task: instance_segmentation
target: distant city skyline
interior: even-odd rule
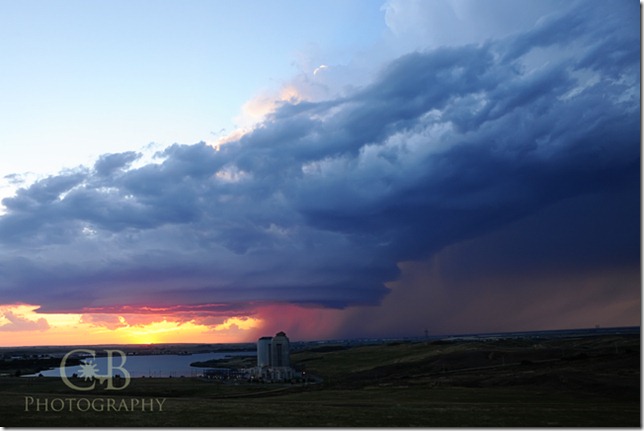
[[[3,156],[0,160],[0,346],[123,343],[212,343],[253,342],[264,335],[285,331],[291,340],[416,336],[640,325],[641,315],[640,192],[640,8],[637,2],[504,0],[263,1],[65,1],[54,3],[27,1],[0,3],[0,47],[5,65],[0,78]]]

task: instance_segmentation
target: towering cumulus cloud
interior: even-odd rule
[[[0,218],[0,302],[40,304],[43,312],[143,312],[154,307],[186,312],[244,315],[265,304],[290,304],[314,308],[341,308],[382,303],[390,291],[385,283],[400,279],[399,262],[425,260],[458,244],[484,237],[511,225],[516,232],[499,236],[497,245],[519,239],[529,252],[506,256],[505,264],[491,263],[496,248],[480,245],[473,257],[462,253],[461,270],[490,267],[503,272],[549,262],[574,269],[639,263],[640,83],[638,9],[625,2],[604,2],[547,15],[528,30],[473,44],[448,46],[412,52],[385,64],[373,82],[325,101],[282,101],[252,131],[216,149],[204,143],[172,146],[157,154],[154,162],[144,164],[136,152],[102,155],[94,166],[61,173],[39,181],[2,201],[7,211]],[[581,245],[552,241],[561,234]],[[462,294],[476,294],[474,286]]]

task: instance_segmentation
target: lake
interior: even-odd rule
[[[179,377],[183,376],[188,377],[198,376],[203,372],[203,368],[191,367],[190,363],[223,358],[227,356],[255,356],[257,353],[250,351],[244,351],[240,352],[228,352],[206,353],[187,355],[136,355],[128,356],[123,367],[129,372],[131,377]],[[96,365],[97,370],[99,374],[107,372],[107,357],[98,357],[92,360]],[[44,377],[60,377],[60,367],[40,372]],[[65,373],[69,378],[75,373],[79,374],[80,365],[74,365],[65,367]],[[115,355],[113,359],[113,363],[116,368],[121,362],[121,356]],[[33,377],[38,374],[34,374],[23,377]]]

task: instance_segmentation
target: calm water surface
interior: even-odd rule
[[[256,352],[246,351],[244,352],[227,352],[207,353],[188,355],[142,355],[128,356],[123,367],[130,373],[131,377],[178,377],[183,376],[187,377],[196,376],[202,373],[203,368],[191,367],[190,363],[223,358],[227,356],[255,356]],[[106,373],[107,367],[107,357],[98,357],[93,360],[99,374]],[[65,373],[69,378],[75,373],[80,374],[80,365],[69,366],[64,368]],[[54,369],[41,372],[44,377],[60,377],[60,367]],[[114,368],[121,363],[121,356],[115,355],[113,359]]]

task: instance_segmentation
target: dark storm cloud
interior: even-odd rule
[[[352,305],[378,303],[388,293],[383,283],[398,277],[397,261],[426,258],[452,244],[480,236],[538,212],[562,201],[585,195],[619,197],[602,201],[619,207],[603,225],[592,222],[604,213],[571,211],[570,225],[598,241],[568,250],[577,265],[597,265],[616,257],[630,261],[637,257],[639,206],[631,204],[639,195],[639,53],[631,47],[640,27],[627,16],[632,12],[621,3],[613,9],[588,8],[546,18],[533,29],[502,40],[408,54],[388,64],[373,83],[343,97],[322,102],[283,103],[254,131],[216,150],[204,144],[175,145],[158,154],[159,162],[132,168],[141,155],[131,152],[101,156],[93,168],[65,173],[39,181],[2,201],[8,212],[0,218],[0,302],[27,302],[43,304],[43,310],[116,309],[120,306],[221,304],[218,309],[240,310],[241,305],[275,301],[340,308]],[[553,252],[551,243],[534,243],[536,256]],[[593,53],[607,53],[606,61],[595,58]]]
[[[126,168],[133,162],[141,157],[142,154],[131,151],[127,152],[114,154],[107,154],[100,156],[97,162],[95,163],[94,168],[98,176],[104,176],[112,174],[114,171]]]
[[[460,333],[572,328],[637,325],[640,319],[640,295],[639,240],[632,234],[639,231],[639,196],[631,191],[626,194],[603,192],[582,195],[562,200],[535,213],[486,234],[450,245],[426,260],[402,263],[402,277],[390,285],[392,291],[378,308],[360,307],[348,312],[342,325],[344,336],[366,337],[422,335],[425,328],[433,335]]]

